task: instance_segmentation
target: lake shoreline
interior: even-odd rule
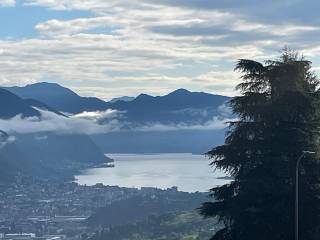
[[[76,182],[82,185],[93,185],[100,183],[104,185],[125,187],[141,189],[145,187],[161,189],[169,189],[176,186],[180,191],[191,192],[206,192],[210,189],[215,186],[224,184],[230,181],[222,172],[215,171],[209,166],[210,160],[201,155],[197,155],[186,153],[185,154],[179,153],[176,154],[168,153],[166,154],[107,154],[110,158],[114,159],[114,166],[105,168],[92,168],[81,171],[79,175],[75,176]]]

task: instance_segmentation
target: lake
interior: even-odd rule
[[[121,187],[133,187],[137,188],[146,187],[155,187],[163,189],[169,188],[176,185],[180,191],[193,192],[199,191],[204,192],[215,186],[224,184],[229,182],[231,180],[221,178],[225,177],[225,174],[219,171],[214,171],[209,165],[209,161],[204,155],[180,154],[108,154],[109,157],[115,160],[113,168],[94,168],[82,171],[80,175],[76,176],[76,182],[82,185],[94,185],[97,183],[101,183],[112,186],[117,185]]]

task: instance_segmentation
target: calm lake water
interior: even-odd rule
[[[209,160],[205,157],[201,155],[183,154],[154,154],[150,155],[140,154],[108,154],[108,156],[115,160],[115,168],[96,168],[85,170],[78,176],[76,176],[77,182],[82,185],[94,185],[97,183],[101,183],[112,186],[117,185],[123,187],[134,187],[138,188],[145,187],[155,187],[163,189],[169,188],[173,186],[177,186],[179,190],[190,192],[200,191],[204,192],[215,186],[227,183],[229,180],[220,178],[225,176],[225,174],[209,167]]]

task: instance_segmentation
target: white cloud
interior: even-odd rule
[[[0,0],[0,7],[14,7],[16,5],[16,1],[14,0]]]
[[[218,107],[218,111],[221,116],[225,117],[229,117],[233,115],[233,112],[231,107],[230,104],[226,103],[224,104],[223,104]]]
[[[314,26],[310,25],[311,26],[305,25],[295,25],[288,23],[290,24],[269,24],[263,23],[251,22],[244,20],[240,20],[236,21],[232,24],[230,29],[237,31],[249,32],[251,31],[259,33],[269,33],[276,36],[286,36],[293,35],[299,33],[319,30],[319,27]]]
[[[17,139],[13,136],[6,135],[8,134],[6,133],[1,130],[0,131],[0,150],[7,145],[12,143]]]
[[[240,93],[235,90],[235,86],[239,84],[241,80],[240,79],[240,74],[236,72],[232,71],[211,71],[204,74],[202,74],[194,78],[193,81],[199,84],[204,84],[203,86],[209,90],[210,91],[215,90],[215,92],[222,95],[233,96],[238,94]]]
[[[216,39],[223,38],[223,35],[214,37],[173,36],[152,32],[152,26],[192,26],[197,24],[204,25],[219,25],[234,22],[234,16],[228,13],[216,11],[202,11],[196,12],[192,10],[158,5],[145,1],[128,0],[110,1],[95,0],[91,1],[68,0],[62,1],[50,0],[30,0],[25,4],[29,5],[44,6],[52,9],[67,10],[88,10],[98,15],[94,17],[65,20],[53,19],[36,25],[35,29],[44,37],[40,39],[27,39],[16,41],[0,41],[0,49],[4,49],[0,61],[0,84],[5,85],[15,84],[20,85],[40,80],[51,79],[82,81],[87,81],[89,86],[91,80],[110,83],[114,86],[121,82],[125,82],[129,85],[142,80],[153,83],[158,82],[172,86],[162,87],[163,91],[172,90],[191,80],[187,77],[177,76],[171,77],[161,73],[179,67],[183,67],[183,61],[206,63],[208,59],[232,59],[242,56],[256,56],[262,54],[255,49],[245,46],[234,47],[208,46],[200,42],[205,38]],[[115,71],[127,73],[127,77],[113,77],[108,73]],[[141,77],[129,76],[133,73],[140,73]],[[147,74],[151,72],[158,73],[155,77]],[[123,84],[115,90],[122,92]],[[130,95],[137,95],[137,91]],[[102,98],[111,98],[106,95]]]
[[[236,73],[238,72],[230,71],[211,71],[200,75],[195,78],[195,81],[203,82],[216,83],[221,83],[225,82],[225,84],[229,84],[234,86],[236,84],[240,82],[240,74]]]
[[[120,126],[119,122],[115,119],[108,122],[108,124],[101,125],[95,121],[81,118],[77,117],[71,117],[67,118],[57,114],[42,110],[36,109],[41,112],[41,118],[34,117],[22,118],[21,114],[9,119],[0,119],[0,129],[10,134],[14,134],[16,133],[23,134],[32,133],[51,132],[55,132],[59,134],[97,134],[110,132],[114,131],[118,131]]]
[[[227,107],[224,105],[219,108],[220,116],[216,116],[209,120],[202,123],[189,123],[181,122],[179,123],[165,124],[158,122],[150,122],[142,124],[133,124],[122,117],[123,112],[110,109],[105,111],[85,112],[67,117],[62,116],[48,111],[37,109],[42,115],[39,117],[29,117],[23,118],[20,114],[10,119],[0,119],[0,129],[9,134],[18,134],[41,133],[54,132],[58,134],[90,134],[88,135],[111,133],[109,132],[130,131],[136,132],[159,131],[199,130],[219,130],[226,127],[225,123],[231,120]],[[201,114],[205,118],[212,113],[204,112],[200,112],[200,110],[194,110],[197,115]],[[38,136],[35,140],[45,140],[43,136]],[[12,139],[8,138],[2,145],[11,142]]]
[[[213,117],[212,119],[204,123],[200,124],[188,124],[181,122],[183,123],[173,124],[152,123],[143,124],[145,125],[141,126],[140,126],[133,129],[133,131],[153,132],[153,131],[157,132],[158,131],[169,131],[190,130],[219,130],[223,129],[227,127],[226,123],[230,121],[233,121],[234,119],[223,118],[219,117]]]
[[[122,112],[118,111],[119,110],[108,109],[105,111],[99,111],[89,112],[87,111],[71,116],[73,118],[85,119],[97,121],[104,120],[119,118],[121,118],[121,116]]]
[[[225,77],[221,75],[222,69],[217,74],[207,69],[200,73],[195,69],[199,76],[195,77],[193,73],[185,73],[184,69],[191,65],[197,68],[212,62],[216,63],[221,67],[227,62],[233,62],[239,58],[250,58],[263,60],[286,45],[305,51],[310,56],[319,55],[318,43],[309,39],[316,39],[320,33],[319,25],[309,21],[299,21],[298,16],[288,19],[282,14],[283,21],[276,21],[270,18],[267,22],[262,10],[270,13],[285,6],[289,9],[296,3],[288,4],[273,2],[269,4],[258,3],[240,5],[236,3],[216,1],[195,1],[191,0],[177,1],[130,0],[28,0],[23,3],[29,6],[40,6],[55,10],[76,11],[90,11],[92,16],[65,20],[53,19],[37,24],[35,28],[39,35],[33,38],[16,40],[0,40],[0,85],[19,85],[51,79],[62,82],[79,89],[87,95],[97,95],[105,99],[128,94],[126,90],[130,89],[130,95],[136,95],[143,89],[151,93],[157,92],[161,93],[181,87],[190,87],[194,89],[210,90],[228,95],[235,95],[234,87],[237,82],[234,75],[230,74],[230,68],[224,73]],[[78,84],[86,81],[86,86]],[[95,92],[98,87],[101,91]],[[191,83],[196,80],[197,84]],[[105,86],[103,91],[101,85]]]
[[[39,23],[39,24],[35,26],[35,28],[39,33],[53,37],[57,37],[63,35],[72,35],[78,33],[79,33],[99,27],[103,27],[112,26],[113,24],[113,18],[108,16],[103,16],[101,17],[83,18],[75,19],[67,21],[60,21],[56,19],[53,19],[43,23]]]

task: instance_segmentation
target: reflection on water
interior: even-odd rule
[[[77,182],[80,184],[93,185],[97,183],[102,183],[106,185],[117,185],[123,187],[155,187],[165,189],[173,186],[177,186],[179,190],[191,192],[200,191],[207,191],[214,186],[224,184],[230,181],[229,179],[225,178],[225,174],[213,169],[209,167],[209,160],[202,155],[182,154],[154,154],[150,155],[138,154],[108,154],[108,156],[115,160],[115,168],[94,168],[83,171],[81,175],[76,176]]]

